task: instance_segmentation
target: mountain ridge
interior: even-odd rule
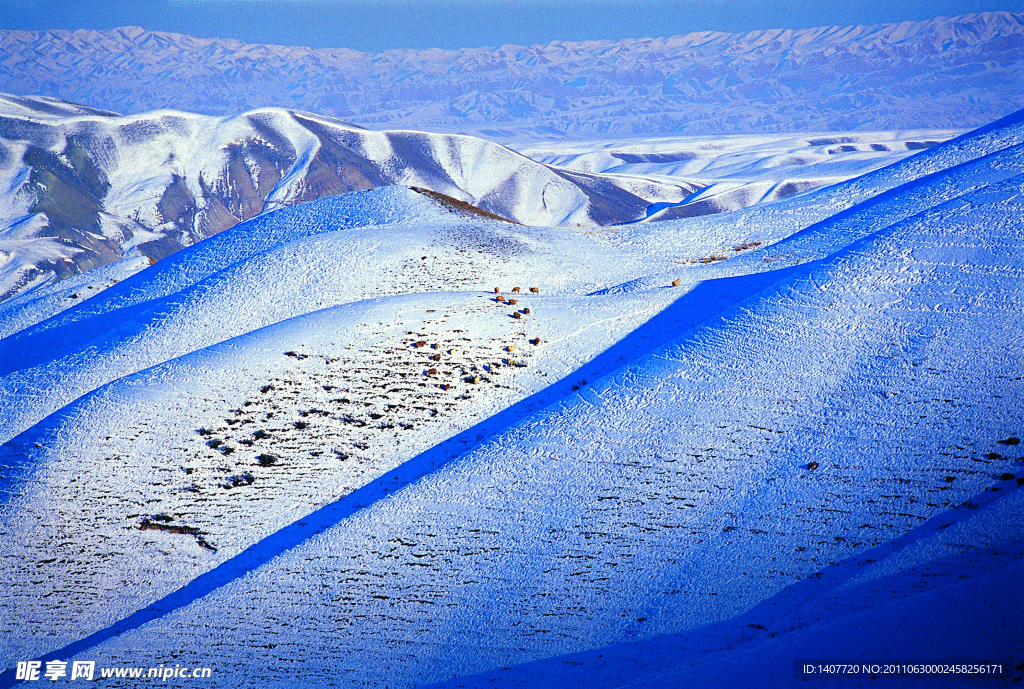
[[[269,105],[316,112],[375,128],[416,128],[483,135],[502,140],[536,138],[673,133],[725,133],[978,126],[1024,106],[1020,64],[1024,64],[1024,14],[993,12],[894,24],[788,30],[772,29],[736,34],[700,32],[671,37],[574,42],[555,41],[544,45],[462,49],[390,50],[370,54],[343,48],[325,49],[249,44],[233,39],[210,39],[129,27],[106,30],[0,31],[0,72],[10,92],[50,95],[104,109],[138,112],[168,107],[210,114],[227,114]]]

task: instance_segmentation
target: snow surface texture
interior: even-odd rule
[[[501,146],[479,138],[404,131],[372,132],[332,119],[270,107],[223,119],[168,110],[123,117],[49,99],[0,96],[0,300],[126,257],[144,256],[156,260],[263,212],[308,200],[398,183],[439,192],[511,220],[534,225],[605,224],[643,219],[652,203],[677,203],[697,189],[693,183],[563,171],[543,165]]]
[[[640,38],[617,41],[554,42],[547,45],[447,50],[394,50],[371,54],[345,49],[321,49],[245,44],[234,40],[204,39],[131,27],[100,31],[0,31],[0,81],[10,93],[51,95],[100,108],[136,112],[170,107],[223,116],[272,104],[329,115],[377,129],[411,128],[482,135],[499,140],[613,137],[794,131],[888,130],[922,126],[952,128],[977,126],[1024,106],[1024,18],[1018,14],[995,12],[888,25],[757,31],[744,34],[704,32],[666,38]]]
[[[1024,491],[1022,329],[1024,279],[1024,112],[853,180],[735,213],[609,228],[531,227],[451,214],[408,188],[381,188],[269,212],[180,252],[43,321],[7,314],[12,333],[0,340],[2,377],[0,657],[96,660],[100,666],[210,666],[213,686],[312,686],[563,687],[793,686],[793,658],[989,658],[1022,675],[1024,659]],[[963,687],[963,680],[936,679],[929,687]]]

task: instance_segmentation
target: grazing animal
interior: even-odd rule
[[[539,288],[535,287],[530,287],[530,292],[535,294],[539,293]]]
[[[524,314],[530,314],[531,312],[529,307],[526,307],[522,310]]]
[[[438,372],[436,368],[432,368],[427,371],[427,375],[437,375]]]
[[[516,286],[518,287],[514,287],[511,291],[514,293],[519,293],[520,291],[520,287]]]
[[[494,293],[500,293],[500,291],[499,287],[494,287]]]
[[[541,341],[542,340],[538,337],[535,338],[528,341],[534,345],[539,345]]]
[[[673,287],[676,287],[680,285],[680,279],[676,279],[671,282]]]
[[[517,304],[517,300],[515,299],[509,299],[508,302],[509,305],[515,305]]]
[[[510,352],[515,351],[515,345],[510,345],[506,347],[506,351]]]
[[[517,319],[521,319],[521,315],[520,312],[517,311],[512,314],[512,315],[513,318]]]
[[[414,347],[419,348],[425,347],[427,343],[424,341],[418,341],[414,343]]]
[[[429,358],[435,361],[439,361],[441,360],[441,356],[438,352],[438,354],[433,355]]]
[[[446,391],[450,389],[451,386],[448,384],[442,384],[438,387],[441,389]]]
[[[503,303],[506,301],[504,297],[502,295],[498,295],[495,299],[495,301],[499,303]]]

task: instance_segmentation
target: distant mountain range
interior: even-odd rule
[[[339,194],[392,185],[417,187],[451,197],[446,203],[453,208],[472,206],[512,221],[534,225],[603,225],[643,219],[652,203],[678,203],[702,185],[557,169],[530,159],[503,146],[480,138],[409,131],[372,132],[331,118],[269,107],[225,119],[167,110],[126,117],[51,99],[0,95],[0,300],[38,284],[115,262],[133,250],[155,261],[265,211]]]
[[[203,39],[130,27],[104,31],[0,31],[0,82],[6,92],[47,95],[120,112],[141,112],[165,107],[222,116],[269,105],[316,112],[373,128],[410,128],[479,134],[506,141],[534,138],[803,131],[887,130],[905,128],[961,128],[979,125],[1024,106],[1024,15],[995,12],[888,25],[757,31],[744,34],[705,32],[674,37],[447,50],[391,50],[371,55],[351,50],[253,45],[227,39]]]

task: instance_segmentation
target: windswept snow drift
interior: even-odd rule
[[[99,666],[211,666],[214,685],[414,687],[790,686],[797,657],[963,659],[1024,661],[1024,602],[1019,587],[1024,546],[1022,324],[1024,292],[1024,112],[861,177],[784,201],[715,216],[609,228],[540,228],[451,213],[405,187],[380,188],[267,213],[186,249],[61,312],[4,310],[0,353],[2,634],[5,659],[95,660]],[[928,686],[962,687],[962,680],[937,679]]]

